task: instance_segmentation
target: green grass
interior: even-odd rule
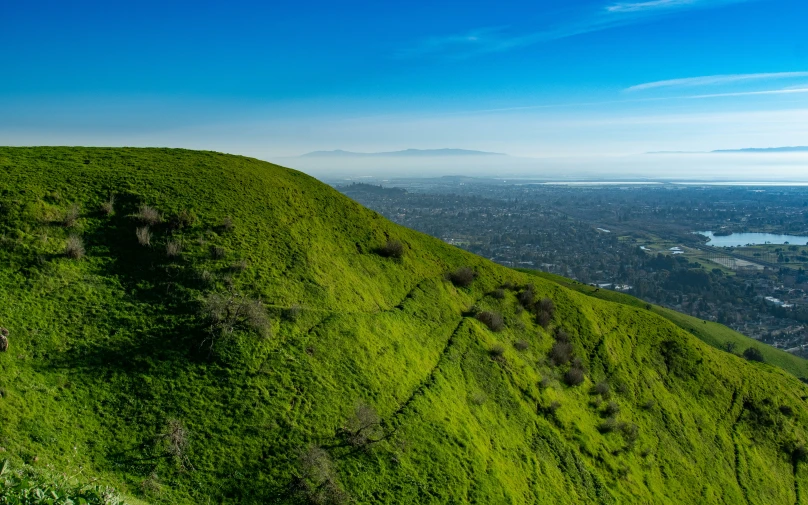
[[[159,149],[0,148],[0,326],[10,329],[10,350],[0,355],[0,453],[18,468],[75,478],[76,485],[113,485],[124,497],[148,503],[626,503],[808,503],[808,464],[802,458],[806,440],[808,389],[793,376],[774,366],[749,362],[709,346],[667,318],[626,302],[597,299],[550,279],[505,268],[388,221],[306,175],[252,159],[207,152]],[[585,373],[584,383],[571,388],[563,381],[570,364],[555,364],[548,359],[556,329],[564,329]],[[531,282],[537,299],[551,297],[557,309],[547,329],[519,305],[517,295]],[[152,227],[152,247],[139,246],[135,231],[141,205],[153,206],[165,219]],[[252,307],[254,317],[222,316],[215,322],[205,315],[205,299],[234,299],[229,308]],[[365,432],[375,443],[356,445],[356,412],[369,410],[376,411]],[[445,275],[462,267],[472,267],[478,275],[469,287],[455,287]],[[472,315],[482,310],[502,314],[505,328],[494,333]],[[64,246],[70,235],[81,236],[86,254],[80,259],[65,257]],[[403,258],[385,258],[377,252],[390,238],[404,244]],[[65,216],[75,203],[81,209],[75,225],[65,228]],[[610,383],[609,399],[590,393],[598,382]],[[183,245],[179,257],[166,255],[169,240]],[[111,192],[116,196],[114,213],[101,212]],[[505,283],[513,285],[501,298],[490,294]],[[608,404],[620,411],[609,421]]]
[[[768,363],[777,366],[799,378],[808,378],[808,360],[799,357],[776,348],[760,343],[721,324],[696,318],[661,306],[652,305],[650,310],[664,317],[708,344],[720,350],[727,350],[732,347],[732,353],[741,354],[750,347],[755,347],[759,349]],[[644,309],[650,304],[629,295],[609,290],[602,290],[551,274],[540,272],[525,271],[560,284],[593,297]]]

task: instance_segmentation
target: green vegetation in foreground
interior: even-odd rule
[[[766,362],[781,368],[804,381],[808,380],[808,360],[756,341],[725,326],[711,321],[707,321],[656,305],[651,305],[650,310],[664,317],[683,329],[689,332],[708,344],[718,349],[725,350],[741,355],[746,349],[753,348],[759,349]],[[649,304],[630,295],[609,290],[602,290],[555,275],[541,272],[521,270],[558,283],[566,287],[594,297],[639,308],[648,308]]]
[[[109,486],[146,503],[726,503],[783,504],[808,503],[807,387],[783,370],[714,349],[659,314],[629,304],[600,300],[541,277],[505,268],[389,222],[302,173],[250,159],[207,152],[156,149],[0,148],[0,326],[9,329],[9,350],[0,354],[0,453],[15,467],[68,476],[87,484]]]
[[[119,505],[125,503],[115,490],[104,486],[81,484],[65,475],[57,475],[26,465],[13,469],[8,460],[0,462],[0,504],[7,505],[37,504],[60,505]],[[138,503],[129,499],[129,503]]]

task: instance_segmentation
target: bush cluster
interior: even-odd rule
[[[108,216],[113,214],[114,210],[115,202],[115,198],[114,194],[110,194],[108,200],[102,203],[100,208],[102,213]]]
[[[399,259],[403,257],[404,253],[404,247],[403,243],[397,240],[393,239],[388,239],[385,245],[379,248],[378,252],[381,256],[391,258]]]
[[[80,216],[80,209],[78,204],[73,203],[66,212],[63,218],[63,223],[64,227],[69,228],[74,227],[77,223]]]
[[[153,226],[160,223],[162,220],[161,214],[154,208],[148,205],[143,204],[139,209],[135,216],[139,221],[145,225]]]
[[[504,327],[503,317],[498,313],[490,311],[484,311],[476,314],[476,319],[484,324],[492,331],[497,332],[501,331]]]
[[[384,436],[381,424],[381,420],[374,408],[364,403],[360,403],[355,409],[354,413],[342,428],[342,437],[351,445],[358,448],[367,448],[372,444],[376,443],[382,440]]]
[[[467,287],[471,285],[477,276],[476,272],[469,267],[462,267],[447,274],[448,279],[457,287]]]
[[[536,300],[535,288],[533,284],[528,284],[518,293],[517,298],[522,308],[533,314],[536,318],[536,322],[544,328],[547,328],[555,315],[556,308],[554,302],[550,299],[546,297],[540,300]]]
[[[325,450],[318,446],[312,446],[300,455],[299,460],[300,469],[302,474],[298,480],[298,489],[310,503],[321,504],[340,504],[349,502],[350,498],[340,485],[335,467],[331,458]]]
[[[565,373],[564,378],[565,382],[570,386],[577,386],[584,382],[585,372],[581,363],[580,362],[576,363],[574,362],[570,369]]]
[[[501,359],[504,357],[505,349],[504,345],[498,344],[494,344],[489,351],[490,356],[495,359]]]
[[[748,347],[743,353],[743,357],[749,361],[760,362],[765,362],[765,359],[761,351],[756,347]]]
[[[81,259],[85,254],[85,250],[83,240],[79,236],[75,234],[71,234],[68,238],[65,245],[65,254],[68,258],[75,259]]]
[[[148,247],[151,245],[152,234],[148,226],[145,226],[136,228],[136,235],[138,242],[141,246]]]
[[[216,340],[221,337],[229,337],[235,331],[239,329],[252,331],[262,336],[266,336],[271,329],[271,324],[265,308],[261,301],[248,298],[231,287],[230,291],[226,293],[212,293],[202,300],[201,309],[202,314],[209,321],[210,343],[211,349]]]

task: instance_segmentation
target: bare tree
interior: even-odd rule
[[[164,441],[164,451],[167,457],[172,459],[183,469],[193,469],[188,458],[187,451],[189,444],[188,437],[188,433],[184,425],[179,419],[168,419],[165,430],[158,437]]]
[[[299,463],[302,474],[298,480],[299,487],[309,502],[314,504],[335,505],[346,503],[351,499],[340,485],[335,467],[328,453],[319,446],[312,446],[299,456]]]
[[[383,439],[383,431],[381,427],[381,421],[374,408],[364,403],[360,403],[356,408],[354,414],[347,422],[342,431],[345,438],[350,444],[356,447],[364,448]]]
[[[231,286],[227,293],[213,293],[202,300],[202,311],[210,323],[210,335],[209,342],[212,349],[216,339],[230,336],[238,329],[252,330],[265,337],[271,329],[271,324],[262,301],[250,299]]]

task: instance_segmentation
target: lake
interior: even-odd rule
[[[781,245],[787,243],[793,245],[804,245],[808,244],[808,236],[800,236],[765,233],[734,233],[728,236],[716,236],[710,231],[702,231],[697,233],[706,236],[710,238],[707,245],[718,247],[730,246],[735,247],[750,244],[755,245],[768,243]]]

